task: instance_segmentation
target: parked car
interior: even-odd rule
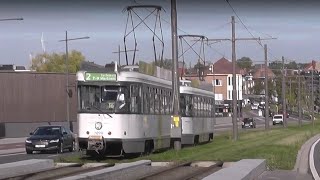
[[[59,153],[63,153],[64,149],[68,149],[71,152],[75,150],[75,137],[71,131],[67,128],[63,126],[39,126],[35,131],[30,133],[30,137],[26,139],[25,143],[26,153],[28,154],[32,154],[34,150],[35,151],[42,151],[40,152],[49,151],[54,151]]]
[[[272,121],[273,121],[273,125],[279,124],[283,124],[283,115],[281,114],[276,114],[275,116],[274,114]]]
[[[289,118],[289,113],[287,111],[287,115],[286,118]],[[280,109],[279,114],[283,114],[283,113]]]
[[[258,105],[254,104],[251,105],[251,110],[258,110]]]
[[[252,128],[256,128],[256,123],[254,119],[252,118],[244,118],[242,122],[242,128],[247,128],[248,127]]]

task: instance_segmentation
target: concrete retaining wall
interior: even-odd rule
[[[38,172],[49,169],[54,168],[54,161],[51,159],[29,159],[31,160],[20,161],[11,163],[1,164],[0,167],[0,179],[3,179],[31,173]]]
[[[44,123],[2,123],[2,129],[0,123],[0,137],[11,138],[21,137],[25,137],[29,136],[29,133],[34,131],[38,126],[49,125],[62,125],[68,128],[69,126],[67,122],[56,122],[48,123],[42,122]],[[73,122],[73,132],[76,133],[77,133],[76,131],[78,127],[76,122]],[[2,135],[4,136],[1,136]]]
[[[225,180],[251,180],[255,179],[260,175],[266,170],[266,160],[264,159],[244,159],[237,162],[236,162],[229,167],[225,168],[210,175],[204,178],[203,180],[210,180],[214,179]]]

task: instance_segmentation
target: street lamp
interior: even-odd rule
[[[73,131],[73,126],[71,121],[70,123],[69,110],[69,103],[70,99],[69,101],[70,96],[69,85],[69,67],[68,62],[69,64],[68,59],[68,41],[79,40],[84,39],[88,39],[91,37],[85,36],[86,37],[72,38],[68,39],[68,34],[66,30],[65,35],[66,35],[64,40],[59,40],[59,42],[65,42],[66,48],[66,56],[65,60],[66,68],[66,82],[67,80],[66,84],[67,100],[67,121],[69,125],[70,130]]]
[[[25,20],[22,18],[7,18],[5,19],[0,19],[0,21],[5,21],[18,20]]]

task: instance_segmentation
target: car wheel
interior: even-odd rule
[[[272,124],[275,125],[275,123]]]
[[[63,147],[63,143],[61,142],[58,148],[58,153],[63,153],[64,148]]]
[[[69,149],[70,153],[71,152],[75,151],[76,147],[75,149],[75,142],[73,140],[72,145]]]
[[[26,148],[26,153],[28,154],[32,154],[34,152],[31,150],[27,150]]]

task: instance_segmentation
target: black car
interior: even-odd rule
[[[242,122],[242,128],[247,128],[248,127],[252,128],[256,128],[256,123],[254,119],[252,118],[244,118]]]
[[[59,153],[63,153],[64,149],[68,149],[70,152],[74,151],[75,147],[75,138],[72,132],[68,129],[62,126],[42,126],[37,128],[34,132],[30,133],[31,136],[25,141],[25,146],[27,155],[28,154],[32,154],[34,150],[35,151],[40,151],[42,152],[47,151],[54,151]]]

